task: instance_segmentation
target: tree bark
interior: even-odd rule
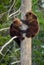
[[[32,61],[31,56],[32,55],[31,52],[32,52],[31,47],[31,38],[26,38],[25,36],[25,38],[21,43],[21,65],[32,65]],[[21,19],[22,19],[26,18],[24,17],[27,11],[30,11],[32,6],[32,0],[22,0],[21,5],[22,3],[21,8]]]

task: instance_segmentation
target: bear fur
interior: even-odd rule
[[[35,37],[39,30],[39,25],[37,17],[34,13],[30,12],[27,12],[25,16],[27,21],[28,28],[26,32],[26,37],[29,37],[27,38],[31,37]]]
[[[25,20],[20,20],[19,18],[15,18],[13,22],[10,27],[10,35],[11,37],[16,36],[18,37],[15,39],[15,40],[20,47],[21,40],[22,41],[24,39],[23,35],[22,31],[20,27],[22,26],[22,23],[27,25],[29,27],[27,29],[23,31],[23,33],[24,31],[26,35],[24,35],[28,38],[31,37],[35,37],[39,30],[39,26],[37,17],[34,13],[30,12],[27,12],[25,16]],[[24,27],[25,27],[25,26],[24,25]]]

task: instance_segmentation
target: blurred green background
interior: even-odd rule
[[[41,0],[32,0],[32,9],[34,13],[37,15],[38,18],[38,21],[40,26],[40,30],[38,35],[32,39],[32,65],[44,65],[44,7],[43,4],[44,4],[44,1]],[[11,24],[14,16],[13,16],[9,19],[8,16],[15,11],[18,10],[21,4],[21,0],[0,0],[0,29],[2,29],[2,28],[10,27]],[[20,51],[15,52],[16,48],[18,48],[18,46],[17,45],[15,46],[15,42],[13,40],[9,46],[8,46],[3,50],[3,53],[5,56],[3,56],[0,54],[0,65],[11,65],[12,62],[20,59],[19,57],[20,57]],[[0,31],[0,50],[3,45],[9,40],[12,38],[10,37],[9,30]],[[13,64],[13,65],[19,65],[19,64]],[[20,17],[20,14],[17,16]],[[10,8],[12,6],[11,11]],[[9,51],[8,51],[8,48],[9,48]],[[14,45],[13,42],[14,42]],[[9,10],[10,10],[10,11]]]

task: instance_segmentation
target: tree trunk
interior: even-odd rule
[[[31,38],[26,38],[25,36],[25,41],[24,39],[21,43],[21,65],[32,65],[31,52],[32,52],[31,49]],[[31,10],[32,5],[32,1],[30,0],[22,0],[21,5],[22,3],[21,8],[21,19],[25,19],[24,18],[26,12]]]

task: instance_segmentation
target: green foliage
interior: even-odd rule
[[[32,9],[34,13],[37,15],[38,18],[38,21],[40,26],[40,31],[39,34],[35,38],[33,38],[33,40],[32,40],[32,62],[33,62],[33,65],[44,65],[44,48],[40,46],[44,46],[44,14],[43,13],[44,13],[44,11],[43,12],[38,10],[38,0],[32,0]],[[3,58],[1,62],[0,65],[10,65],[11,62],[16,61],[13,59],[17,57],[18,60],[20,56],[20,51],[15,52],[16,49],[15,48],[13,43],[13,41],[12,44],[9,47],[11,47],[11,49],[10,50],[11,52],[8,52],[4,58],[4,59]],[[4,12],[7,12],[11,6],[13,2],[13,0],[0,0],[0,14],[4,13]],[[7,20],[8,13],[5,13],[1,18],[1,15],[0,15],[0,30],[1,28],[5,28],[10,26],[12,22],[11,22],[11,20]],[[2,31],[2,32],[0,32],[0,47],[3,46],[10,39],[10,35],[9,34],[8,35],[6,31]],[[12,9],[14,9],[15,8],[15,10],[18,10],[19,7],[20,7],[21,4],[21,0],[16,0],[15,3]],[[2,58],[2,55],[0,55],[0,60]],[[6,49],[3,50],[3,53],[5,53],[5,51]],[[20,16],[19,16],[20,19]],[[11,52],[13,52],[11,53]],[[12,46],[12,47],[11,46]],[[14,64],[15,65],[15,64]]]
[[[9,0],[1,0],[0,3],[0,13],[5,12],[8,10],[6,6],[7,6],[11,3],[10,2]]]
[[[9,41],[10,37],[9,35],[5,37],[0,35],[0,46],[1,46],[8,41]]]
[[[15,6],[16,10],[20,7],[21,3],[21,0],[16,0]]]
[[[34,1],[36,0],[32,0],[32,4],[33,4],[32,8],[34,13],[37,15],[40,28],[40,32],[39,33],[33,40],[33,45],[32,43],[33,49],[33,53],[32,51],[33,58],[32,56],[33,60],[33,65],[44,65],[44,58],[43,60],[44,56],[44,48],[40,46],[42,46],[43,45],[44,47],[44,13],[43,15],[44,12],[38,10],[38,0]]]
[[[4,4],[7,5],[9,4],[10,0],[3,0]]]

